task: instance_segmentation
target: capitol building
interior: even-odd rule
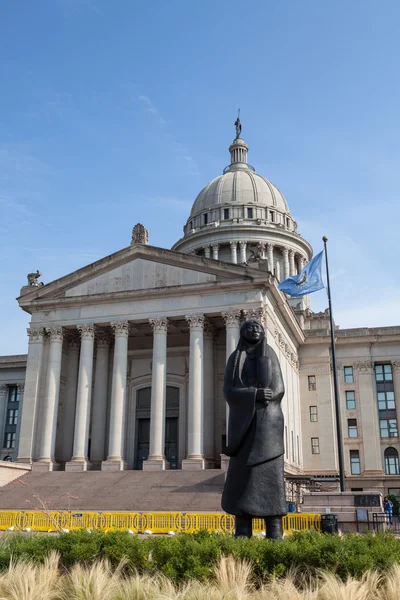
[[[34,471],[142,471],[226,469],[227,412],[222,390],[226,360],[237,344],[242,321],[255,317],[264,324],[268,341],[280,360],[286,391],[282,404],[285,421],[285,472],[288,480],[326,481],[338,476],[337,446],[328,312],[313,313],[309,297],[291,299],[277,289],[280,281],[299,272],[314,254],[310,245],[302,236],[282,192],[248,163],[248,146],[238,133],[229,148],[230,164],[198,193],[183,229],[183,234],[170,250],[152,245],[151,233],[141,223],[135,226],[125,248],[43,286],[33,275],[20,292],[19,306],[31,316],[26,355],[0,357],[0,458],[27,465]],[[335,332],[346,482],[346,489],[388,491],[400,497],[400,477],[397,405],[400,401],[400,327],[341,329],[339,323]]]

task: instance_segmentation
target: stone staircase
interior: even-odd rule
[[[226,474],[220,470],[191,471],[171,470],[160,472],[126,471],[116,472],[107,472],[92,471],[81,473],[52,472],[46,473],[31,472],[13,481],[0,489],[0,509],[32,510],[36,507],[41,508],[40,502],[32,496],[38,495],[50,510],[97,511],[177,511],[210,512],[221,511],[220,501]],[[69,499],[68,495],[76,496],[76,499]]]

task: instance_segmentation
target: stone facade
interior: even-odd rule
[[[337,452],[328,313],[311,313],[309,298],[289,299],[278,290],[278,281],[300,271],[313,254],[309,243],[300,236],[282,193],[247,164],[247,145],[239,138],[230,146],[231,164],[198,195],[181,238],[170,251],[148,245],[148,231],[140,224],[134,227],[130,246],[49,284],[24,286],[18,299],[20,307],[31,315],[27,356],[0,357],[0,457],[27,464],[36,470],[64,469],[68,471],[141,469],[146,470],[224,468],[227,412],[222,390],[226,360],[235,349],[243,321],[252,317],[261,320],[282,367],[286,391],[282,404],[285,420],[285,468],[287,476],[333,477],[337,476]],[[348,489],[400,490],[396,403],[400,401],[400,326],[374,329],[336,330],[344,456]]]

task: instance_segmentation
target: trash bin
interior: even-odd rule
[[[322,533],[326,533],[333,534],[338,533],[338,522],[335,514],[322,514],[321,517],[321,531]]]
[[[287,513],[295,513],[296,511],[296,504],[293,502],[288,502],[287,501],[286,506]]]

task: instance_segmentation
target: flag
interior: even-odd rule
[[[321,273],[321,267],[323,251],[321,251],[310,262],[305,265],[300,274],[294,275],[289,277],[278,285],[279,290],[293,297],[297,297],[312,293],[324,288]]]

